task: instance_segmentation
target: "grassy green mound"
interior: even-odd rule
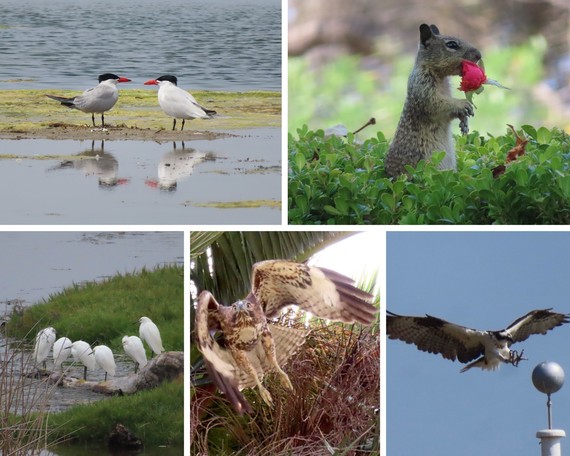
[[[183,268],[179,266],[166,266],[151,270],[144,269],[134,274],[118,274],[100,283],[90,283],[75,285],[49,297],[46,302],[34,306],[14,315],[8,324],[7,332],[11,337],[28,339],[32,344],[38,330],[51,325],[57,330],[57,337],[66,336],[73,340],[81,339],[88,342],[107,345],[115,352],[123,352],[121,340],[124,335],[138,335],[138,319],[142,316],[149,316],[160,329],[163,345],[167,351],[182,351],[184,344]],[[166,383],[157,388],[129,396],[109,398],[92,404],[75,406],[61,413],[49,414],[47,419],[48,443],[64,437],[85,442],[103,442],[117,421],[123,424],[143,440],[146,446],[183,444],[183,380],[175,382]]]

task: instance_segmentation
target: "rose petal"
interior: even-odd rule
[[[459,90],[466,92],[473,91],[477,90],[487,79],[487,77],[482,69],[476,64],[472,62],[467,60],[462,60],[462,77],[460,85]]]

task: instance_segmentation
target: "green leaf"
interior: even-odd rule
[[[570,175],[565,176],[558,179],[558,183],[564,195],[564,197],[570,200]]]
[[[539,144],[549,144],[552,136],[550,130],[549,130],[545,127],[540,127],[538,131],[537,132],[537,140]]]
[[[537,140],[537,132],[535,128],[533,126],[529,125],[524,125],[521,127],[523,131],[533,139]]]
[[[381,196],[381,200],[382,202],[384,207],[392,212],[394,212],[396,203],[395,204],[395,199],[393,195],[389,193],[385,193]]]
[[[325,205],[324,208],[324,210],[328,213],[332,215],[343,215],[338,209],[330,205]]]
[[[300,152],[297,152],[295,155],[295,164],[298,170],[301,170],[305,166],[306,162],[305,156]]]

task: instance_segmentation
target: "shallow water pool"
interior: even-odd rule
[[[280,128],[265,128],[238,132],[221,139],[159,144],[152,141],[88,141],[23,139],[19,140],[0,140],[0,163],[3,178],[0,182],[0,211],[2,224],[141,224],[149,225],[244,224],[279,224],[281,220],[281,159]]]

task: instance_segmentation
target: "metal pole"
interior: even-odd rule
[[[552,415],[551,406],[552,402],[551,401],[551,396],[549,392],[547,395],[547,401],[548,419],[548,429],[552,429]]]

